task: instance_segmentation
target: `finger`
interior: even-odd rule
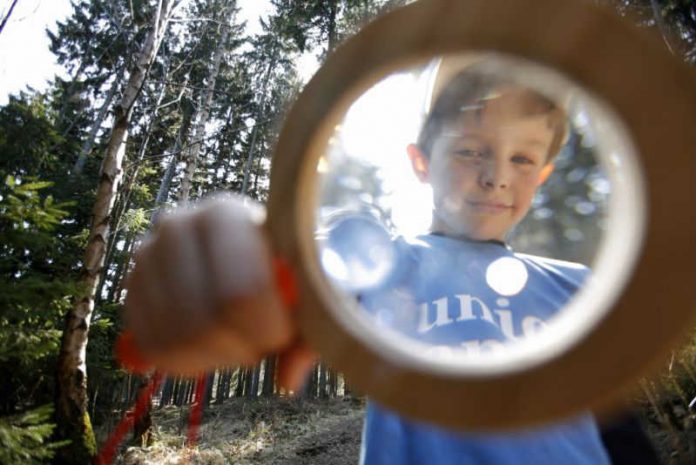
[[[298,393],[303,387],[310,372],[314,366],[319,360],[319,355],[304,344],[298,343],[279,355],[278,370],[278,382],[280,387],[292,393]]]
[[[170,345],[188,343],[199,338],[213,323],[212,301],[206,277],[208,273],[205,267],[198,241],[194,229],[191,224],[191,213],[186,212],[164,220],[155,238],[149,260],[145,262],[150,265],[150,281],[159,305],[152,314],[162,318],[158,321],[150,321],[153,325],[162,327],[167,326],[164,344]]]
[[[192,358],[199,367],[199,369],[208,369],[223,365],[251,365],[255,364],[261,360],[264,354],[257,350],[255,346],[236,334],[234,330],[220,325],[216,325],[211,328],[200,338],[182,348],[196,355]]]
[[[163,340],[161,336],[161,313],[160,308],[166,306],[166,301],[152,281],[152,276],[157,274],[152,263],[150,249],[146,247],[139,250],[136,254],[136,265],[129,275],[127,282],[127,291],[125,305],[125,318],[127,327],[133,330],[138,347],[146,354],[158,347],[163,345]]]
[[[269,247],[263,232],[254,219],[253,213],[236,197],[223,200],[217,199],[201,210],[196,221],[202,252],[211,278],[209,284],[224,324],[254,345],[261,352],[275,351],[287,346],[294,337],[296,331],[290,317],[283,307],[280,295],[276,287]]]
[[[204,340],[198,340],[175,346],[168,350],[159,352],[153,355],[152,362],[160,371],[170,374],[186,376],[192,376],[203,371],[211,371],[220,366],[241,365],[253,365],[259,362],[262,357],[240,339],[236,341],[231,337],[228,331],[220,332],[216,328],[206,334]]]

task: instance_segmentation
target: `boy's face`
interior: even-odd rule
[[[420,180],[431,184],[434,196],[433,231],[452,237],[464,237],[475,240],[505,240],[506,235],[528,212],[535,192],[552,171],[552,165],[546,162],[555,131],[550,127],[548,114],[528,115],[523,102],[530,97],[521,90],[510,89],[462,112],[459,118],[444,126],[427,158],[416,145],[409,146],[408,151],[416,174]]]

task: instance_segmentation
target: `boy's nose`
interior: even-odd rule
[[[489,189],[496,189],[498,188],[503,189],[508,187],[508,181],[504,167],[495,161],[489,161],[483,164],[480,172],[479,181],[482,187]]]

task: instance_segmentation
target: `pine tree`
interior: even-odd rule
[[[184,158],[186,165],[186,170],[181,183],[179,195],[179,201],[185,204],[188,200],[199,155],[202,148],[206,126],[208,122],[215,92],[215,88],[221,66],[222,59],[228,51],[230,32],[233,27],[230,23],[237,10],[236,1],[229,0],[221,5],[214,4],[221,12],[219,22],[217,43],[212,52],[211,63],[205,79],[205,89],[201,94],[194,119],[195,123],[192,138],[187,145]]]

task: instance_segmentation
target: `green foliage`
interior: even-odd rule
[[[0,390],[2,397],[0,412],[7,413],[23,409],[36,401],[35,394],[44,402],[50,397],[39,390],[46,387],[46,380],[50,379],[52,371],[48,367],[57,353],[61,332],[62,316],[70,304],[69,297],[73,291],[72,285],[55,277],[51,271],[58,239],[53,234],[54,230],[68,214],[69,203],[56,203],[51,195],[42,195],[42,191],[51,188],[51,183],[28,179],[24,182],[8,175],[0,189],[0,307],[0,376],[3,380]],[[35,373],[45,373],[39,377]]]
[[[123,216],[123,224],[127,231],[137,233],[142,233],[148,228],[150,224],[149,215],[144,209],[140,208],[134,208],[136,209],[131,209],[125,212]]]
[[[29,465],[45,463],[54,456],[56,449],[66,444],[65,442],[50,442],[49,439],[55,426],[49,422],[52,412],[52,408],[49,404],[17,415],[0,418],[0,463],[7,464],[25,464]]]
[[[64,208],[71,205],[67,203],[55,204],[53,196],[49,195],[41,199],[39,191],[52,186],[52,182],[38,181],[24,183],[9,175],[5,180],[4,202],[0,207],[0,216],[11,224],[13,230],[19,231],[23,234],[34,232],[50,231],[69,213]]]
[[[18,177],[42,173],[44,179],[60,169],[59,152],[57,148],[62,146],[64,140],[55,128],[52,121],[52,111],[45,97],[20,94],[20,97],[11,97],[9,103],[4,107],[0,109],[0,156],[0,173],[4,176],[13,175]]]
[[[406,0],[271,0],[278,13],[278,32],[293,41],[300,52],[311,50],[322,57],[333,50],[342,40],[355,33],[366,23],[378,15],[406,3]]]

